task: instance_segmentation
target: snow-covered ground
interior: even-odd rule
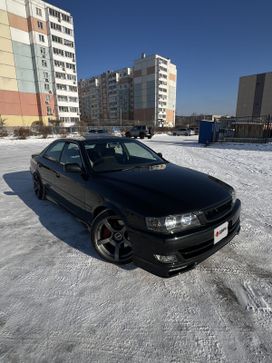
[[[90,246],[88,232],[74,217],[50,202],[37,200],[32,190],[31,176],[28,170],[30,155],[43,149],[51,140],[0,140],[0,258],[0,362],[200,362],[271,362],[272,358],[272,158],[272,145],[254,145],[226,144],[203,147],[197,144],[196,137],[178,137],[159,135],[144,142],[157,151],[162,152],[165,158],[175,163],[194,168],[220,178],[235,187],[242,202],[242,229],[240,234],[228,245],[193,270],[169,279],[162,279],[133,266],[118,267],[101,261]]]

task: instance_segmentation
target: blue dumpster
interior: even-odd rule
[[[200,121],[199,130],[199,138],[198,142],[204,144],[208,144],[212,142],[214,142],[218,140],[219,130],[219,125],[217,122],[209,120],[202,120]]]

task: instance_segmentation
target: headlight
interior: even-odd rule
[[[153,231],[165,233],[170,233],[179,231],[201,225],[200,224],[200,223],[196,213],[185,213],[187,214],[177,215],[169,215],[171,216],[156,218],[158,217],[147,217],[146,220],[146,225],[148,229]]]
[[[236,196],[236,192],[233,188],[231,192],[232,199],[232,203],[234,206],[234,202],[235,204],[237,197]]]

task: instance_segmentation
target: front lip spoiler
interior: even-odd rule
[[[206,259],[215,253],[230,242],[235,236],[239,234],[240,230],[240,221],[239,219],[234,231],[226,237],[212,248],[209,250],[185,262],[173,264],[154,263],[143,258],[138,256],[133,256],[133,261],[137,266],[142,268],[160,277],[168,278],[176,275],[190,270],[194,268],[198,264]]]

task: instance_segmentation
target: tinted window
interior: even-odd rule
[[[144,148],[138,144],[133,142],[127,142],[129,143],[124,143],[130,157],[134,157],[141,158],[147,160],[154,161],[158,159],[149,151],[150,150]]]
[[[51,160],[55,161],[59,161],[65,142],[61,141],[54,144],[50,147],[47,150],[43,156]]]
[[[82,161],[79,148],[77,144],[73,143],[69,143],[67,144],[66,144],[60,160],[62,164],[74,163],[79,164],[82,168]]]
[[[95,171],[110,171],[126,169],[129,167],[137,166],[145,164],[146,165],[151,165],[164,163],[164,161],[158,157],[155,153],[147,148],[143,145],[133,141],[121,140],[123,141],[117,141],[112,141],[98,141],[100,142],[90,141],[84,145],[91,164]]]

